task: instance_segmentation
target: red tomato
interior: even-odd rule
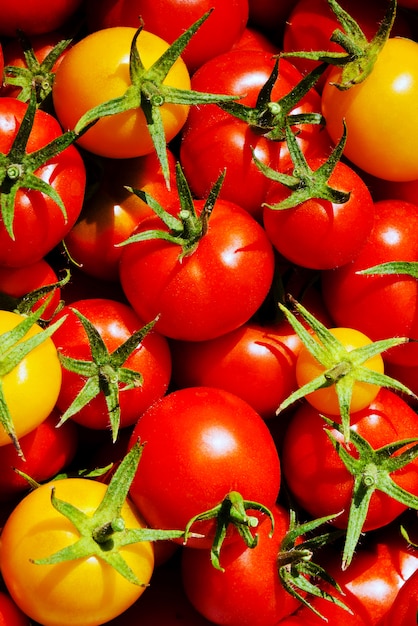
[[[298,265],[313,269],[331,269],[352,262],[360,252],[372,230],[374,218],[374,206],[371,194],[362,179],[351,167],[341,161],[338,162],[329,179],[329,186],[336,190],[350,193],[349,199],[345,202],[339,203],[314,197],[288,209],[274,209],[269,207],[281,202],[291,195],[291,190],[279,183],[272,183],[266,198],[267,205],[263,212],[263,221],[265,229],[275,248],[288,260]],[[324,163],[324,159],[308,159],[310,168],[315,172]],[[293,166],[287,173],[291,175],[294,170]]]
[[[91,31],[116,26],[131,26],[137,28],[139,24],[139,16],[143,19],[145,28],[159,36],[170,44],[209,10],[213,9],[212,13],[189,43],[182,55],[190,71],[194,72],[201,65],[209,59],[230,49],[240,37],[247,23],[249,10],[248,5],[248,0],[231,0],[227,2],[220,0],[190,0],[186,3],[181,0],[163,0],[157,3],[151,0],[88,0],[87,7],[88,22]],[[163,14],[168,19],[160,19]]]
[[[392,605],[387,614],[383,623],[383,626],[413,626],[417,623],[418,605],[418,571],[415,572],[405,583],[399,590],[394,600]]]
[[[182,578],[185,591],[189,599],[198,611],[213,623],[228,626],[275,626],[284,617],[292,613],[299,605],[299,601],[292,597],[283,587],[278,574],[277,561],[281,542],[289,527],[289,518],[287,510],[278,504],[272,508],[275,522],[275,528],[272,538],[270,534],[270,520],[263,520],[257,529],[259,539],[255,548],[249,548],[239,541],[225,546],[221,554],[221,563],[226,571],[222,572],[214,568],[206,551],[185,547],[182,554]]]
[[[263,32],[252,27],[246,27],[243,32],[240,38],[231,49],[233,50],[238,49],[246,49],[259,50],[273,54],[278,54],[280,50],[271,40],[267,38]]]
[[[345,467],[324,429],[324,422],[319,412],[306,403],[296,410],[291,419],[284,437],[281,455],[283,470],[289,488],[297,503],[315,517],[335,514],[342,512],[332,523],[341,529],[346,527],[353,488],[354,478]],[[417,424],[417,415],[407,403],[391,391],[382,388],[374,401],[366,409],[351,414],[351,428],[364,438],[375,450],[387,444],[416,436]],[[384,527],[408,508],[376,488],[372,495],[363,527],[363,531]],[[418,495],[418,461],[414,460],[405,467],[392,475],[393,481],[411,493]],[[337,430],[330,429],[332,435],[342,442],[342,437]]]
[[[52,478],[62,470],[68,466],[75,456],[77,449],[78,435],[75,423],[67,422],[57,429],[59,413],[55,408],[48,418],[35,429],[20,439],[20,444],[26,460],[18,456],[12,443],[2,447],[0,458],[0,501],[5,501],[29,491],[29,483],[13,469],[17,469],[27,474],[36,482],[44,482]]]
[[[86,332],[73,310],[77,310],[89,319],[100,335],[111,356],[136,331],[142,328],[144,324],[130,307],[126,304],[103,298],[95,299],[91,298],[73,303],[64,307],[54,320],[67,316],[65,321],[52,338],[61,355],[91,362],[92,353]],[[120,427],[125,427],[133,424],[148,406],[154,402],[166,392],[171,374],[171,358],[166,339],[152,330],[148,333],[122,365],[143,375],[143,385],[123,390],[124,384],[119,382]],[[109,429],[109,412],[106,405],[104,387],[103,389],[71,418],[75,421],[92,429]],[[68,409],[87,381],[87,377],[70,371],[62,367],[63,381],[57,405],[62,412]],[[115,370],[119,371],[119,367],[115,366]]]
[[[130,236],[137,225],[144,217],[152,214],[152,210],[136,195],[125,189],[125,185],[147,192],[156,200],[164,205],[174,200],[174,191],[170,192],[167,188],[158,158],[155,152],[148,155],[132,159],[115,160],[111,159],[101,159],[92,164],[99,169],[97,186],[92,193],[86,197],[80,217],[65,239],[65,244],[71,256],[81,267],[82,271],[91,276],[104,280],[117,281],[119,277],[119,263],[123,248],[115,247]],[[169,167],[174,180],[174,155],[168,150]]]
[[[82,0],[54,0],[54,4],[46,3],[42,0],[18,0],[12,3],[7,0],[0,0],[0,13],[2,17],[0,25],[0,36],[15,37],[17,29],[21,30],[28,36],[48,33],[59,28],[73,16],[82,3]]]
[[[73,226],[80,212],[84,198],[86,174],[83,159],[75,147],[72,145],[34,171],[35,176],[49,184],[59,195],[66,209],[66,218],[54,200],[39,191],[23,187],[18,189],[14,203],[13,240],[7,231],[2,220],[0,227],[0,266],[13,267],[21,267],[35,262],[42,258],[56,246]],[[27,105],[13,98],[2,97],[0,101],[0,155],[8,155],[26,112]],[[62,136],[61,128],[54,116],[37,109],[25,152],[29,154],[43,148],[50,142]],[[25,170],[22,174],[24,183]]]
[[[264,421],[244,400],[226,391],[208,387],[193,387],[174,391],[152,405],[139,419],[132,433],[131,444],[139,439],[146,443],[142,455],[140,465],[131,487],[130,496],[151,527],[178,529],[184,528],[191,518],[221,503],[231,490],[238,491],[245,500],[257,501],[270,508],[276,500],[280,486],[280,463],[274,441]],[[207,531],[207,539],[189,539],[188,546],[206,547],[212,543],[213,521],[197,523],[194,529],[198,533]]]
[[[221,171],[225,168],[227,173],[219,196],[237,203],[257,218],[261,220],[262,206],[270,182],[253,161],[253,148],[258,159],[273,168],[282,171],[290,166],[291,162],[286,142],[269,138],[267,129],[262,127],[263,122],[250,124],[233,116],[216,105],[206,105],[202,107],[193,107],[181,133],[180,160],[191,188],[197,197],[205,197]],[[273,71],[275,61],[270,52],[234,49],[211,60],[202,66],[192,77],[191,88],[204,92],[214,92],[240,96],[239,103],[254,108],[261,90]],[[319,125],[304,124],[294,127],[298,130],[297,141],[301,149],[306,155],[327,154],[330,148],[330,137]],[[274,84],[270,99],[271,103],[279,101],[292,90],[303,77],[287,59],[280,59],[278,77]],[[316,113],[320,111],[320,99],[316,90],[312,89],[299,100],[292,109],[291,114]]]
[[[277,407],[296,389],[295,362],[302,343],[287,322],[264,325],[249,322],[238,328],[217,338],[203,342],[170,342],[173,359],[173,382],[177,387],[210,386],[227,390],[245,400],[265,419],[274,418]]]
[[[7,592],[0,591],[0,626],[30,626],[31,623],[28,616],[26,616],[14,602]]]
[[[416,311],[416,303],[418,295],[418,284],[416,279],[410,276],[395,273],[391,275],[361,275],[358,271],[367,269],[379,264],[394,261],[418,262],[418,250],[416,234],[418,226],[418,209],[417,205],[398,200],[388,200],[375,202],[375,220],[371,235],[354,262],[337,269],[322,274],[322,289],[325,304],[336,325],[349,327],[358,329],[374,340],[399,336],[418,337],[418,317]],[[389,350],[383,354],[386,361],[408,365],[417,364],[418,350],[417,344],[409,343]]]
[[[273,276],[274,258],[272,247],[263,228],[241,207],[225,200],[217,199],[209,220],[207,232],[199,241],[193,252],[180,259],[182,249],[180,245],[157,238],[128,244],[122,254],[120,264],[120,280],[127,299],[140,317],[147,322],[160,315],[154,329],[167,337],[184,340],[208,340],[235,329],[250,319],[260,306],[269,291]],[[168,230],[161,218],[155,217],[142,221],[133,234],[155,229]],[[204,200],[194,202],[197,213],[204,207]]]

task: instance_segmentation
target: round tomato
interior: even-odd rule
[[[0,590],[0,622],[1,626],[30,626],[30,622],[29,617],[24,614],[12,599],[8,593]]]
[[[289,516],[287,510],[278,504],[272,508],[275,522],[275,528],[272,536],[270,536],[271,527],[268,519],[261,522],[257,530],[259,539],[257,545],[252,549],[239,542],[235,542],[224,547],[221,556],[224,572],[220,571],[212,566],[210,558],[206,551],[186,547],[182,553],[182,576],[185,592],[191,602],[200,613],[213,623],[228,626],[275,626],[284,617],[290,614],[301,604],[283,588],[278,572],[277,561],[280,550],[280,545],[289,527]]]
[[[72,523],[51,504],[51,492],[53,488],[57,498],[70,503],[87,516],[91,516],[100,504],[106,491],[106,485],[90,479],[70,478],[44,484],[30,493],[18,503],[7,520],[2,532],[1,561],[1,573],[8,590],[17,605],[34,620],[46,626],[95,626],[106,622],[122,612],[134,603],[146,588],[128,580],[109,564],[96,555],[49,565],[34,563],[33,560],[45,558],[80,540],[80,533]],[[147,586],[153,572],[154,562],[152,545],[146,541],[142,541],[119,548],[118,553],[130,567],[138,579]],[[120,514],[127,528],[141,529],[144,524],[130,501],[125,501]]]
[[[418,571],[415,572],[405,583],[399,590],[384,620],[384,626],[412,626],[417,623],[418,607]]]
[[[105,28],[121,26],[139,27],[139,15],[144,22],[145,28],[171,44],[185,31],[208,11],[214,9],[206,22],[193,37],[181,56],[192,73],[206,61],[230,49],[241,35],[247,23],[249,10],[248,5],[248,0],[231,0],[227,3],[222,0],[190,0],[186,3],[181,0],[160,0],[157,4],[152,0],[87,0],[87,11],[89,28],[95,31]]]
[[[331,83],[338,81],[340,70],[336,69],[331,72],[322,93],[322,110],[325,117],[328,131],[335,143],[340,136],[344,119],[347,129],[347,142],[343,153],[353,164],[372,175],[385,179],[397,181],[413,180],[418,178],[418,166],[415,151],[418,139],[418,114],[415,106],[418,96],[418,43],[408,38],[389,38],[380,52],[372,71],[366,79],[348,89],[341,90]]]
[[[264,230],[252,216],[238,205],[217,198],[210,216],[206,233],[199,239],[193,251],[182,257],[181,238],[178,243],[157,238],[129,243],[124,249],[120,261],[120,280],[126,297],[139,316],[147,322],[159,315],[155,329],[162,334],[173,339],[190,340],[208,340],[235,329],[247,321],[259,308],[270,289],[274,270],[274,256],[272,247]],[[167,227],[158,216],[143,220],[132,236],[151,230],[167,231]],[[198,215],[206,203],[202,200],[196,200],[195,206]]]
[[[56,0],[52,5],[41,0],[18,0],[17,2],[11,3],[6,0],[0,0],[0,12],[2,16],[0,27],[0,32],[1,36],[12,37],[16,36],[17,29],[21,30],[28,36],[48,33],[57,29],[64,25],[76,12],[82,3],[82,0]]]
[[[64,129],[74,129],[81,118],[86,112],[107,101],[123,96],[132,83],[129,70],[129,53],[136,29],[132,27],[114,27],[93,32],[76,43],[67,52],[55,75],[53,90],[53,101],[56,114]],[[138,105],[131,109],[120,113],[105,116],[79,138],[78,143],[81,147],[99,155],[112,158],[129,158],[141,156],[154,151],[154,144],[148,129],[145,114],[141,107],[141,99],[138,93]],[[142,29],[137,40],[137,49],[144,67],[148,69],[168,50],[169,44],[153,33]],[[167,142],[174,138],[182,127],[186,119],[189,107],[184,104],[173,104],[168,102],[158,107],[161,116]],[[178,58],[164,80],[164,84],[186,90],[190,88],[190,79],[188,70],[183,60]]]
[[[244,400],[226,391],[209,387],[191,387],[172,392],[152,405],[139,419],[132,432],[131,445],[139,439],[145,443],[140,465],[131,486],[130,496],[150,526],[154,528],[184,528],[191,518],[220,504],[232,490],[239,492],[244,499],[259,502],[269,508],[276,501],[280,486],[280,462],[274,441],[263,419]],[[195,523],[192,531],[207,533],[207,538],[189,539],[188,545],[205,548],[213,542],[213,521]]]

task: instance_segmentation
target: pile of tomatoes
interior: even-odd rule
[[[261,626],[310,625],[415,626],[418,613],[418,311],[418,109],[418,3],[414,0],[229,0],[62,0],[52,3],[0,0],[0,465],[0,622],[12,626],[186,625]]]

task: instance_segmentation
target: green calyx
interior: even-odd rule
[[[270,510],[262,504],[252,501],[244,500],[239,492],[233,491],[226,496],[222,502],[211,509],[201,513],[193,517],[186,526],[184,536],[184,543],[186,545],[191,533],[191,527],[199,522],[210,520],[216,520],[215,525],[215,533],[211,549],[211,561],[213,566],[220,571],[224,571],[220,563],[220,552],[228,530],[229,526],[233,525],[238,532],[247,547],[253,548],[257,545],[258,539],[257,534],[253,534],[252,530],[258,526],[259,521],[257,517],[252,515],[247,515],[247,510],[258,511],[268,516],[271,523],[271,535],[274,530],[274,519]]]
[[[32,327],[36,325],[48,303],[48,299],[45,303],[34,312],[26,316],[22,316],[22,321],[10,330],[5,332],[0,335],[0,423],[11,440],[20,457],[24,458],[22,450],[20,446],[11,414],[5,398],[3,384],[3,378],[14,370],[22,361],[33,350],[51,336],[59,326],[63,323],[65,318],[63,318],[52,324],[40,332],[29,337],[25,338]]]
[[[401,487],[392,479],[391,474],[405,467],[418,457],[418,438],[406,439],[385,445],[374,450],[366,440],[353,430],[351,434],[350,440],[355,450],[355,456],[351,455],[344,443],[337,440],[330,430],[326,429],[327,435],[348,471],[353,475],[354,481],[343,553],[342,568],[346,569],[351,563],[366,517],[371,497],[376,490],[384,493],[393,499],[405,505],[406,508],[418,509],[418,498]],[[342,426],[323,416],[328,426],[342,433]]]
[[[209,219],[219,194],[225,175],[225,171],[221,174],[209,193],[199,216],[196,211],[192,195],[180,163],[176,163],[176,182],[180,205],[180,210],[177,217],[168,212],[146,192],[128,187],[127,188],[150,206],[156,214],[166,226],[168,230],[151,230],[135,233],[117,246],[123,246],[133,243],[158,239],[167,241],[181,247],[180,260],[194,252],[200,240],[207,232]]]
[[[353,388],[357,381],[396,390],[415,398],[415,394],[408,388],[397,380],[382,373],[369,369],[365,363],[371,358],[391,348],[408,342],[409,338],[399,337],[376,341],[350,351],[318,320],[304,307],[292,299],[293,306],[297,312],[313,331],[314,335],[308,330],[290,310],[279,302],[279,307],[282,312],[300,338],[304,345],[324,368],[324,372],[320,375],[295,391],[282,402],[276,412],[279,413],[298,400],[319,389],[334,385],[337,394],[340,410],[341,421],[345,442],[348,443],[352,434],[350,427],[350,407]]]
[[[51,50],[42,62],[38,62],[30,41],[22,31],[18,31],[18,39],[22,49],[27,67],[22,67],[10,65],[5,66],[4,71],[4,85],[16,87],[21,89],[16,99],[27,103],[31,98],[32,91],[35,93],[37,107],[44,108],[48,98],[50,97],[55,76],[53,69],[58,59],[65,51],[71,43],[72,39],[63,39]]]
[[[137,31],[132,41],[130,52],[130,74],[131,84],[123,95],[117,98],[109,100],[86,112],[76,124],[75,131],[79,132],[87,126],[103,117],[134,109],[141,108],[145,116],[148,130],[152,139],[168,187],[170,187],[170,181],[166,139],[160,109],[165,103],[180,104],[189,106],[209,103],[216,104],[221,102],[235,99],[235,96],[231,96],[199,92],[189,89],[181,89],[167,85],[163,82],[171,68],[182,53],[193,36],[213,11],[209,10],[176,40],[168,49],[150,68],[146,69],[141,60],[137,47],[137,40],[142,30],[142,25]]]
[[[170,540],[184,536],[184,531],[176,530],[164,530],[145,528],[127,528],[123,516],[122,509],[127,499],[130,486],[137,470],[144,446],[137,443],[131,449],[122,461],[112,478],[107,488],[103,499],[92,516],[86,514],[71,504],[57,498],[53,488],[51,492],[51,505],[69,520],[77,530],[80,536],[76,542],[45,558],[32,560],[35,565],[50,565],[85,558],[96,557],[111,566],[132,584],[144,586],[120,554],[120,549],[126,546],[145,541]]]
[[[293,208],[311,199],[321,199],[337,204],[345,204],[349,199],[350,193],[336,189],[330,186],[328,182],[343,153],[346,141],[346,127],[344,123],[343,135],[328,158],[315,172],[311,169],[288,123],[286,129],[286,140],[294,168],[292,174],[286,174],[275,170],[264,164],[253,153],[253,158],[256,165],[267,178],[284,186],[291,190],[289,196],[277,204],[262,203],[267,207],[274,210],[283,210]]]
[[[345,90],[365,80],[372,71],[375,63],[384,45],[389,37],[396,14],[397,0],[389,0],[388,8],[373,39],[369,42],[356,21],[334,0],[328,0],[328,3],[341,25],[343,30],[337,28],[333,33],[330,40],[341,46],[344,52],[320,51],[281,52],[281,56],[290,58],[296,57],[309,59],[341,67],[341,76],[339,82],[331,83],[340,90]]]
[[[27,153],[26,148],[36,112],[36,95],[32,90],[27,109],[8,155],[0,153],[0,207],[1,217],[4,227],[12,240],[15,240],[13,226],[16,195],[19,189],[28,189],[40,192],[48,196],[57,204],[67,221],[67,213],[64,203],[55,189],[35,174],[36,170],[70,146],[77,139],[78,135],[75,131],[69,131],[61,135],[43,147],[33,152]]]
[[[117,439],[120,425],[120,407],[119,400],[120,394],[124,391],[140,387],[143,383],[143,376],[139,371],[124,367],[124,363],[154,326],[156,319],[150,322],[134,333],[122,344],[110,354],[106,345],[97,329],[84,315],[75,309],[71,309],[82,324],[87,334],[92,356],[92,360],[82,360],[69,357],[58,351],[58,355],[63,368],[86,378],[86,383],[74,400],[61,417],[58,426],[62,425],[66,420],[77,413],[99,394],[103,394],[105,399],[114,443]]]
[[[352,612],[341,600],[321,587],[316,583],[320,580],[327,583],[337,591],[341,592],[339,585],[321,566],[313,561],[314,553],[322,547],[328,545],[343,534],[342,531],[334,531],[327,532],[307,538],[308,534],[335,519],[336,515],[315,519],[302,524],[297,523],[294,510],[290,510],[290,522],[289,529],[282,541],[277,559],[278,571],[281,583],[287,592],[322,618],[322,614],[309,602],[308,597],[318,597],[336,604],[347,611]]]
[[[316,83],[327,67],[326,63],[321,65],[299,81],[295,87],[278,101],[271,101],[271,94],[279,73],[279,62],[277,58],[273,70],[268,80],[260,91],[255,106],[251,107],[234,101],[218,103],[218,106],[235,117],[245,122],[255,131],[274,141],[283,141],[286,137],[286,125],[294,126],[302,124],[315,124],[324,125],[325,121],[322,115],[318,113],[292,113],[300,101]]]

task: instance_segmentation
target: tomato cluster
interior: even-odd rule
[[[61,0],[52,4],[0,0],[0,457],[0,623],[18,626],[175,625],[280,626],[323,624],[365,626],[414,626],[418,613],[418,537],[415,529],[418,506],[418,237],[418,109],[418,3],[412,0],[286,0],[192,0]]]

